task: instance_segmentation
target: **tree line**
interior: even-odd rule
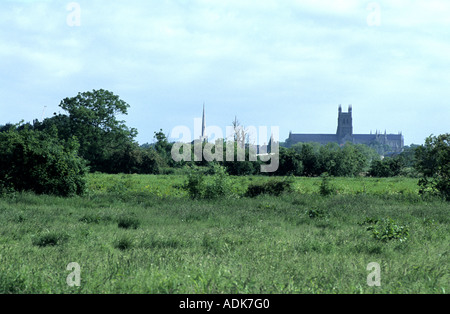
[[[80,93],[76,96],[63,99],[58,106],[65,112],[40,121],[36,120],[30,123],[7,124],[0,127],[0,190],[30,190],[40,193],[48,193],[62,195],[82,194],[85,187],[84,177],[87,172],[154,174],[172,173],[193,165],[213,168],[218,163],[230,175],[259,175],[262,160],[250,161],[251,146],[245,145],[245,161],[228,161],[209,163],[205,161],[173,161],[171,153],[173,145],[161,129],[154,133],[154,143],[140,145],[136,142],[137,130],[126,125],[124,121],[118,119],[118,115],[127,115],[129,105],[112,92],[103,89]],[[426,140],[425,145],[406,147],[405,151],[394,156],[381,159],[376,150],[368,146],[348,143],[342,146],[332,143],[325,145],[314,143],[300,143],[287,147],[280,142],[278,171],[264,175],[279,176],[318,176],[325,174],[332,176],[357,176],[362,174],[377,177],[385,177],[403,175],[420,176],[424,192],[427,188],[438,189],[448,189],[450,155],[449,133],[435,137],[431,136]],[[191,155],[195,153],[192,147]]]

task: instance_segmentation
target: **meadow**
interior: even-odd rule
[[[28,193],[14,193],[0,196],[0,293],[172,293],[204,294],[239,293],[243,294],[344,293],[450,293],[449,263],[450,223],[449,217],[450,203],[436,198],[418,196],[417,178],[333,178],[331,182],[335,191],[331,196],[320,195],[321,178],[295,178],[292,191],[279,196],[263,195],[251,198],[244,196],[248,185],[270,179],[256,176],[232,178],[232,196],[210,200],[192,200],[182,188],[185,175],[121,175],[89,174],[88,191],[85,196],[66,198]],[[380,286],[369,286],[367,265],[374,262],[380,265]],[[80,265],[80,285],[71,287],[66,281],[71,272],[66,265],[74,262]]]

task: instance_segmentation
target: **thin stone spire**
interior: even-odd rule
[[[202,126],[202,131],[201,135],[202,141],[204,141],[206,136],[205,132],[206,128],[205,115],[205,105],[203,102],[203,109]]]

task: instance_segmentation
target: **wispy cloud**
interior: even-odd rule
[[[78,92],[95,88],[107,88],[118,94],[131,104],[128,123],[140,130],[139,142],[152,141],[153,131],[163,128],[168,132],[174,125],[188,124],[198,115],[204,100],[207,104],[210,123],[225,126],[237,115],[246,124],[279,125],[282,138],[291,130],[297,132],[332,132],[335,126],[337,104],[353,103],[355,113],[355,129],[363,133],[377,128],[394,132],[403,130],[407,143],[421,141],[430,133],[444,133],[448,125],[433,122],[450,115],[446,83],[449,78],[449,23],[450,3],[446,1],[416,1],[296,0],[286,1],[264,0],[213,0],[119,1],[87,0],[77,1],[81,9],[81,27],[67,26],[67,1],[25,1],[3,1],[0,5],[0,93],[5,101],[15,104],[16,111],[4,110],[4,105],[0,105],[0,123],[30,120],[39,116],[43,105],[50,107],[49,112],[57,111],[59,101]],[[374,3],[379,10],[380,26],[369,26],[367,20]]]

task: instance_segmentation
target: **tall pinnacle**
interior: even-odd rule
[[[205,136],[206,125],[205,122],[205,104],[203,104],[203,110],[202,125],[202,134],[201,132],[202,141],[204,140]]]

